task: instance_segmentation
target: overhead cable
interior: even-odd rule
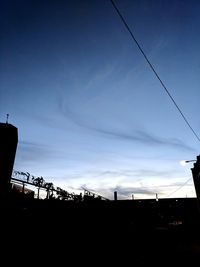
[[[115,0],[110,0],[112,4],[113,7],[117,13],[124,25],[128,31],[131,37],[136,44],[140,51],[150,67],[153,72],[159,81],[162,87],[165,91],[173,103],[184,120],[187,125],[190,129],[198,141],[200,142],[200,138],[191,125],[186,117],[183,113],[178,105],[171,94],[162,80],[158,74],[154,67],[150,61],[139,43],[133,33],[119,9],[114,1]]]

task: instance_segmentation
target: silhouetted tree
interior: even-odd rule
[[[46,198],[48,199],[53,196],[53,193],[54,187],[53,183],[49,182],[51,183],[45,183],[44,186],[46,188],[47,192]],[[50,192],[51,190],[51,194],[50,196]]]
[[[38,188],[38,199],[39,197],[40,188],[44,185],[45,181],[43,177],[36,177],[38,178],[34,178],[33,182]]]

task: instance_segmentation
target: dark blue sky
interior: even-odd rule
[[[15,169],[41,176],[57,185],[73,191],[79,190],[82,186],[108,197],[113,198],[113,191],[118,190],[120,198],[129,198],[133,194],[137,197],[154,197],[157,192],[161,197],[174,196],[194,196],[194,187],[191,179],[187,186],[181,187],[191,176],[190,166],[184,168],[177,163],[182,159],[194,159],[199,152],[199,144],[147,64],[108,0],[62,1],[22,1],[1,1],[0,6],[0,120],[5,122],[6,114],[10,113],[10,122],[19,129],[19,142],[15,165]],[[155,1],[143,1],[115,0],[118,6],[143,49],[165,84],[196,132],[200,134],[200,121],[198,116],[200,75],[200,33],[200,1]],[[180,188],[176,193],[171,194]]]

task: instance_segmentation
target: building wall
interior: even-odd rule
[[[0,123],[0,193],[1,193],[5,192],[8,188],[10,181],[13,169],[15,158],[18,140],[18,131],[16,127],[8,123]]]

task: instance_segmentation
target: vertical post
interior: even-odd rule
[[[117,191],[114,191],[114,200],[117,201]]]
[[[158,194],[156,192],[156,201],[158,201]]]
[[[25,183],[23,182],[22,191],[23,195],[25,191]]]
[[[38,187],[38,192],[37,197],[39,200],[39,197],[40,187]]]
[[[9,114],[7,114],[6,117],[6,124],[8,124]]]

